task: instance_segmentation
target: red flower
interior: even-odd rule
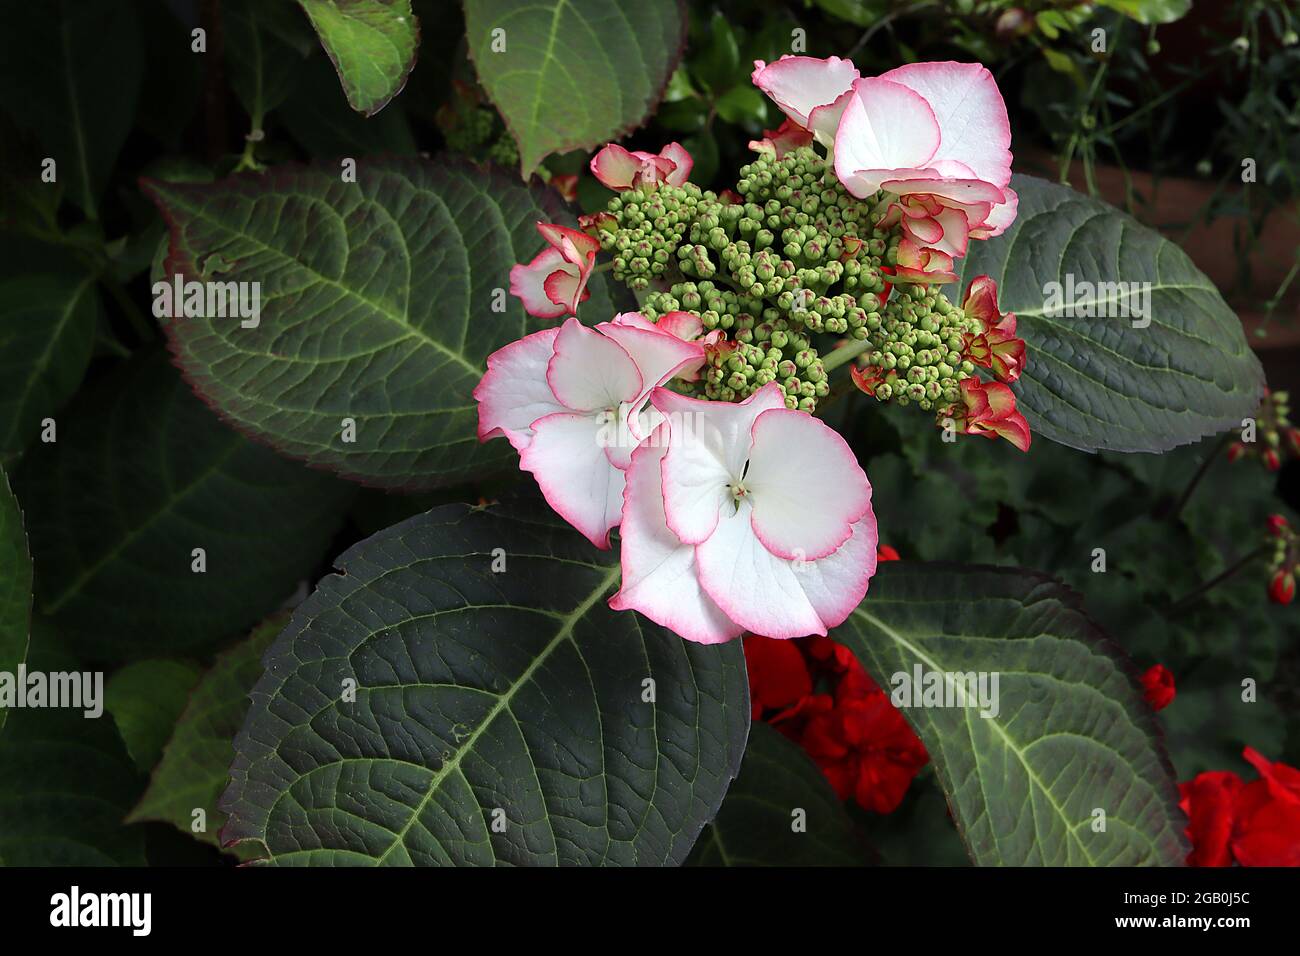
[[[812,692],[812,682],[803,656],[793,641],[746,635],[742,640],[749,678],[752,719],[759,719],[765,711],[793,708]]]
[[[1220,867],[1232,865],[1232,858],[1229,847],[1233,826],[1233,809],[1236,796],[1242,788],[1242,782],[1236,774],[1229,771],[1209,771],[1200,774],[1190,782],[1180,784],[1180,806],[1190,821],[1186,832],[1194,847],[1186,860],[1189,866]]]
[[[1282,514],[1270,514],[1267,519],[1267,524],[1270,532],[1276,537],[1281,538],[1285,537],[1285,533],[1289,527],[1287,519]]]
[[[1243,866],[1300,866],[1300,771],[1280,762],[1271,763],[1256,750],[1246,747],[1242,756],[1259,771],[1259,779],[1245,784],[1232,772],[1220,771],[1203,772],[1190,782],[1180,784],[1181,799],[1180,806],[1191,820],[1187,833],[1194,847],[1187,864],[1197,866],[1228,866],[1235,862]]]
[[[1238,794],[1234,805],[1235,821],[1232,843],[1233,855],[1242,866],[1300,866],[1300,771],[1279,762],[1271,763],[1260,753],[1247,746],[1242,755],[1260,772],[1260,779],[1247,784]]]
[[[877,562],[885,561],[901,560],[899,553],[896,549],[888,545],[879,545],[877,552]]]
[[[1174,678],[1171,672],[1161,664],[1155,664],[1144,673],[1140,678],[1144,691],[1146,701],[1157,711],[1164,709],[1173,701],[1176,692]]]
[[[928,760],[928,754],[899,711],[894,708],[883,691],[875,687],[873,692],[851,699],[837,700],[833,708],[822,710],[810,717],[803,731],[802,742],[805,749],[819,766],[841,799],[851,796],[865,809],[880,813],[891,813],[900,803],[911,781]]]
[[[990,439],[1005,438],[1022,451],[1027,451],[1031,442],[1029,426],[1021,413],[1016,410],[1014,393],[1005,385],[994,382],[985,383],[976,378],[967,378],[960,382],[961,402],[950,407],[946,412],[964,433],[979,435]]]
[[[1020,375],[1026,363],[1026,343],[1016,336],[1016,317],[1014,313],[1000,313],[997,301],[997,283],[985,274],[971,280],[963,304],[963,309],[967,316],[978,320],[981,325],[980,333],[967,333],[965,337],[965,356],[976,364],[993,370],[1000,382],[1013,383]]]
[[[1277,571],[1270,582],[1268,592],[1270,600],[1279,604],[1289,604],[1294,600],[1296,585],[1294,575],[1284,568]]]

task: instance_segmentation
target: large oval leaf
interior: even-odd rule
[[[1017,315],[1019,332],[1029,347],[1028,365],[1014,390],[1034,433],[1083,450],[1159,452],[1224,431],[1256,411],[1264,383],[1260,364],[1248,345],[1240,322],[1211,282],[1178,246],[1116,209],[1065,187],[1032,177],[1015,176],[1012,185],[1020,195],[1019,218],[1002,237],[973,244],[962,264],[962,285],[976,275],[989,274],[998,282],[1001,308]],[[1143,289],[1150,293],[1148,315],[1127,314],[1143,308]],[[1052,283],[1059,284],[1062,302],[1054,302]]]
[[[466,164],[388,159],[360,162],[356,183],[341,182],[339,166],[288,167],[211,184],[145,183],[172,226],[165,278],[260,284],[260,323],[249,329],[237,318],[182,318],[165,321],[173,349],[195,388],[234,425],[286,453],[367,483],[416,490],[463,481],[503,466],[515,453],[504,441],[480,446],[472,390],[482,376],[488,354],[528,332],[527,315],[507,291],[512,264],[530,259],[543,246],[535,222],[561,217],[552,194]],[[603,319],[610,313],[607,297],[594,293],[587,307]],[[347,432],[344,419],[355,421],[355,436]]]
[[[610,3],[605,0],[542,0],[524,5],[513,0],[465,0],[467,38],[478,76],[519,145],[522,173],[526,178],[549,154],[593,147],[619,137],[643,123],[663,93],[685,43],[686,20],[684,5],[676,0],[639,0],[633,3]]]
[[[902,686],[896,675],[964,674],[987,675],[984,689],[992,691],[991,675],[999,675],[993,707],[983,707],[977,687],[957,682],[948,698],[957,706],[908,706],[901,709],[929,750],[958,828],[975,863],[989,865],[1182,865],[1187,852],[1176,784],[1153,712],[1140,696],[1121,656],[1080,610],[1078,596],[1043,576],[1020,570],[909,562],[882,563],[867,599],[832,636],[851,648],[881,687],[891,691]]]
[[[730,788],[715,820],[704,829],[691,854],[689,864],[699,866],[859,866],[868,862],[867,848],[855,831],[851,818],[824,775],[801,748],[767,723],[753,724],[739,776]]]
[[[32,586],[33,574],[21,512],[11,491],[5,472],[0,468],[0,673],[14,674],[26,656],[32,603]],[[0,704],[0,729],[4,726],[7,709]]]
[[[160,350],[132,361],[83,391],[58,422],[57,442],[33,446],[15,477],[15,489],[25,509],[35,566],[37,607],[77,651],[106,659],[180,652],[230,637],[276,608],[320,562],[349,505],[352,487],[283,458],[222,425],[192,394]],[[196,565],[195,548],[203,548],[202,565]]]
[[[614,613],[605,604],[620,579],[616,556],[593,548],[547,512],[448,505],[388,528],[346,552],[269,651],[248,718],[236,741],[236,757],[222,806],[230,815],[222,840],[262,842],[272,862],[283,864],[676,864],[683,861],[738,770],[749,723],[747,679],[739,642],[707,647],[684,641],[632,613]]]

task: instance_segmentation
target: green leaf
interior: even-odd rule
[[[341,183],[338,166],[285,167],[261,177],[244,175],[206,186],[148,182],[145,186],[173,226],[165,275],[260,283],[261,320],[255,329],[225,318],[187,318],[164,323],[180,363],[196,388],[229,422],[287,454],[376,486],[418,491],[465,481],[508,466],[515,454],[505,442],[479,444],[473,390],[484,372],[487,355],[531,330],[519,301],[508,294],[510,268],[541,251],[538,220],[570,222],[552,191],[526,188],[501,174],[456,161],[386,159],[359,163],[356,183]],[[603,320],[614,312],[600,282],[582,311]],[[344,442],[344,419],[355,420],[355,442]]]
[[[216,845],[225,817],[216,804],[228,781],[230,764],[235,754],[233,741],[250,707],[249,693],[262,673],[261,657],[287,621],[287,615],[276,615],[257,627],[247,639],[217,657],[210,669],[203,674],[175,723],[145,794],[127,818],[128,823],[151,821],[166,822],[202,841]],[[196,832],[194,810],[203,810],[204,827]]]
[[[715,820],[706,827],[692,851],[688,864],[702,866],[865,866],[869,857],[844,807],[822,773],[798,745],[764,722],[753,724],[738,778],[731,786]],[[800,820],[807,829],[795,829]]]
[[[324,554],[349,504],[351,487],[284,459],[223,426],[195,397],[161,353],[136,358],[83,391],[58,423],[58,442],[33,447],[15,477],[15,490],[26,511],[33,558],[37,567],[37,606],[77,651],[111,659],[181,652],[207,645],[243,629],[277,607],[314,568]],[[195,548],[205,549],[206,571],[194,572]]]
[[[412,13],[410,0],[299,0],[337,71],[349,103],[358,112],[369,117],[383,109],[402,89],[415,63],[419,38],[419,23]]]
[[[49,0],[37,4],[26,0],[0,0],[0,20],[10,41],[0,62],[0,100],[19,126],[35,134],[56,163],[57,177],[67,183],[67,194],[89,217],[93,218],[117,156],[130,130],[145,61],[134,6],[111,0]]]
[[[8,462],[17,458],[41,430],[43,419],[53,416],[77,391],[90,360],[99,313],[94,273],[52,258],[41,272],[7,275],[0,279],[0,460]]]
[[[748,67],[742,73],[738,42],[728,17],[721,10],[715,10],[706,27],[702,28],[702,41],[698,47],[692,46],[691,68],[696,77],[711,91],[716,94],[729,89],[740,80],[747,80]]]
[[[926,746],[972,860],[979,865],[1182,865],[1187,851],[1177,789],[1154,715],[1139,693],[1125,659],[1081,611],[1078,596],[1040,574],[1019,570],[899,561],[882,564],[866,600],[832,636],[850,647],[880,686],[898,692],[903,674],[970,674],[998,676],[995,716],[956,682],[953,707],[911,706],[901,708]],[[1095,810],[1105,811],[1105,832],[1094,831]]]
[[[1028,343],[1028,366],[1015,386],[1017,402],[1035,434],[1079,449],[1160,452],[1226,430],[1257,410],[1264,382],[1260,364],[1248,345],[1240,322],[1213,285],[1178,246],[1109,205],[1044,180],[1016,175],[1011,185],[1020,195],[1019,214],[1011,229],[996,239],[974,243],[962,263],[962,289],[974,275],[988,274],[998,281],[1000,308],[1018,315],[1018,334]],[[1114,283],[1150,284],[1149,316],[1139,318],[1117,315],[1123,306],[1140,308],[1139,286],[1119,286]],[[1063,309],[1052,305],[1049,283],[1057,283],[1065,299]],[[1109,312],[1113,317],[1071,316],[1089,309]]]
[[[1193,0],[1098,0],[1100,5],[1116,10],[1143,24],[1161,24],[1170,23],[1180,19],[1187,14],[1191,7]]]
[[[230,815],[222,839],[263,843],[273,863],[345,865],[540,864],[678,864],[686,857],[739,767],[749,723],[747,681],[740,644],[705,646],[687,642],[634,614],[613,612],[606,606],[620,579],[616,555],[595,550],[550,513],[518,502],[507,509],[446,505],[385,530],[350,549],[336,562],[341,574],[325,577],[266,655],[266,673],[253,692],[253,707],[237,739],[231,786],[220,804]]]
[[[147,773],[155,766],[179,716],[186,705],[191,690],[199,679],[200,671],[195,665],[180,661],[161,659],[151,659],[130,664],[114,673],[105,686],[105,707],[112,717],[132,759],[141,771]]]
[[[223,21],[227,35],[226,55],[232,87],[256,128],[261,128],[266,114],[280,105],[295,89],[305,62],[313,47],[310,33],[297,12],[288,4],[263,0],[226,0],[222,7]]]
[[[730,123],[760,126],[766,121],[766,100],[755,88],[748,86],[737,86],[729,90],[717,100],[715,106],[719,116]]]
[[[605,0],[543,0],[523,5],[512,0],[465,0],[468,46],[480,80],[519,146],[522,174],[526,179],[546,156],[576,149],[588,150],[620,137],[643,123],[658,102],[681,55],[687,26],[683,6],[678,0],[640,0],[634,3],[610,3]]]
[[[0,469],[0,673],[16,674],[17,668],[25,659],[27,654],[32,601],[33,572],[23,525],[23,517],[3,469]],[[0,730],[5,724],[7,708],[0,706]]]
[[[401,103],[368,119],[351,110],[343,100],[331,93],[337,81],[327,59],[313,56],[299,67],[296,86],[277,113],[278,118],[310,156],[360,156],[376,153],[399,155],[415,155],[418,151]]]
[[[82,710],[45,707],[14,710],[0,740],[0,857],[9,866],[144,866],[143,834],[139,828],[123,827],[122,821],[144,783],[129,758],[111,720],[105,716],[86,718]],[[56,636],[41,624],[34,633],[28,668],[46,673],[76,672],[78,666],[57,642]]]

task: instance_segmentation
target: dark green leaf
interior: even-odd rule
[[[105,708],[111,715],[132,759],[141,772],[147,773],[155,766],[178,718],[189,699],[190,691],[199,679],[200,671],[195,665],[180,661],[161,659],[151,659],[130,664],[114,673],[105,686]]]
[[[16,674],[17,666],[23,662],[27,654],[32,601],[32,570],[21,511],[11,491],[4,471],[0,468],[0,673]],[[7,708],[0,706],[0,729],[5,725]]]
[[[143,798],[127,818],[128,822],[158,821],[168,823],[200,840],[216,845],[225,817],[216,806],[218,798],[228,782],[229,767],[234,757],[233,741],[250,707],[249,694],[262,672],[261,657],[287,621],[287,615],[277,615],[255,629],[247,639],[219,656],[195,687],[177,721]],[[195,810],[202,810],[202,827],[197,829]]]
[[[716,819],[705,828],[688,861],[693,866],[853,866],[868,863],[866,850],[841,802],[821,772],[800,747],[764,722],[753,724],[739,776],[731,786]]]
[[[58,177],[67,183],[67,195],[93,219],[112,167],[130,128],[144,64],[134,5],[110,0],[49,0],[37,4],[26,0],[0,0],[0,20],[10,41],[0,62],[0,98],[17,123],[39,137],[50,157],[56,160]]]
[[[268,652],[266,674],[254,690],[252,711],[238,737],[231,786],[220,805],[231,814],[222,838],[262,843],[277,864],[676,864],[685,858],[738,770],[749,723],[747,682],[740,644],[705,646],[689,643],[635,615],[607,609],[620,572],[615,555],[597,551],[548,513],[517,503],[506,509],[446,505],[381,532],[347,551]]]
[[[226,0],[221,8],[227,36],[226,46],[231,85],[255,126],[260,128],[267,113],[277,108],[294,90],[306,60],[312,49],[311,34],[300,14],[287,3],[262,0]]]
[[[40,432],[44,418],[52,417],[78,389],[90,360],[99,310],[94,274],[61,254],[51,258],[40,272],[9,273],[0,279],[0,461],[13,461]]]
[[[729,89],[739,81],[747,79],[748,70],[740,72],[741,64],[737,39],[727,16],[721,10],[715,10],[704,29],[702,42],[693,49],[691,68],[697,79],[716,94]]]
[[[998,282],[1000,306],[1018,316],[1018,333],[1028,344],[1028,366],[1015,387],[1019,404],[1035,434],[1084,450],[1163,451],[1233,427],[1256,410],[1263,386],[1261,366],[1248,345],[1240,322],[1211,282],[1178,246],[1112,207],[1065,187],[1031,177],[1015,176],[1012,185],[1020,195],[1019,217],[1008,231],[996,239],[974,243],[962,263],[963,286],[976,275],[989,274]],[[1134,327],[1147,319],[1115,314],[1139,300],[1114,283],[1150,283],[1150,325]],[[1052,307],[1048,283],[1059,283],[1066,296],[1067,315]],[[1070,316],[1089,307],[1110,312],[1115,318]],[[1079,285],[1093,283],[1094,295]]]
[[[136,772],[107,713],[88,719],[80,709],[44,707],[14,710],[0,739],[0,856],[8,866],[143,866],[145,861],[141,829],[122,826],[123,818],[139,793],[144,779]],[[27,667],[46,673],[78,673],[78,666],[43,624],[38,622]]]
[[[415,155],[417,149],[407,118],[399,103],[368,119],[350,109],[344,101],[332,93],[337,80],[324,57],[313,57],[299,67],[298,83],[277,114],[290,133],[312,156],[360,156],[377,153],[399,155]]]
[[[605,0],[543,0],[525,5],[509,0],[465,0],[468,45],[481,82],[518,143],[523,176],[527,177],[547,155],[578,149],[588,150],[620,137],[641,124],[656,105],[681,54],[687,26],[682,6],[677,0],[640,0],[634,3],[610,3]]]
[[[889,692],[902,687],[897,675],[985,675],[987,689],[998,675],[994,706],[986,708],[957,682],[953,706],[906,706],[901,709],[926,746],[972,860],[983,865],[1181,865],[1187,851],[1176,785],[1154,715],[1137,690],[1126,661],[1080,610],[1078,596],[1045,577],[1028,571],[900,561],[882,564],[866,600],[832,636],[851,648],[879,685]],[[1095,829],[1096,811],[1104,812],[1105,831]]]
[[[485,370],[486,356],[530,330],[520,303],[507,293],[510,267],[540,252],[538,220],[568,221],[552,192],[525,188],[502,175],[458,162],[386,159],[359,163],[356,183],[340,182],[339,166],[286,167],[259,177],[243,175],[208,186],[150,182],[147,187],[173,226],[166,275],[260,283],[261,320],[255,329],[229,318],[188,318],[166,322],[166,330],[191,383],[227,420],[285,453],[373,485],[417,491],[465,481],[504,467],[515,455],[506,443],[479,444],[473,389]],[[583,312],[601,318],[613,315],[601,282]],[[355,442],[344,441],[344,419],[355,420]]]
[[[161,353],[139,357],[84,391],[60,419],[57,443],[35,445],[15,477],[15,489],[25,509],[37,577],[37,605],[79,651],[113,659],[189,650],[225,638],[264,616],[292,593],[322,557],[347,508],[352,488],[284,459],[223,426],[193,395]],[[195,548],[205,550],[206,572],[193,572]]]
[[[338,73],[350,106],[365,116],[371,116],[383,109],[403,87],[415,63],[419,41],[419,23],[412,13],[410,0],[298,0],[309,17]]]

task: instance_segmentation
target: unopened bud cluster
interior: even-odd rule
[[[1273,603],[1290,604],[1294,600],[1296,587],[1296,576],[1300,569],[1300,535],[1282,515],[1274,514],[1268,518],[1269,535],[1274,541],[1274,548],[1270,563],[1268,594]]]
[[[1293,425],[1289,418],[1289,394],[1284,391],[1273,391],[1266,389],[1262,403],[1255,419],[1255,434],[1248,439],[1244,434],[1242,440],[1233,443],[1228,450],[1229,460],[1236,461],[1245,457],[1259,457],[1268,470],[1275,471],[1280,469],[1283,455],[1300,456],[1300,430]]]
[[[973,366],[962,358],[963,332],[978,331],[941,293],[916,288],[889,293],[887,268],[895,262],[898,232],[876,226],[885,213],[877,197],[864,201],[849,195],[815,151],[801,147],[779,159],[764,153],[743,168],[732,201],[688,183],[680,187],[661,183],[622,192],[607,205],[610,217],[599,233],[603,249],[614,257],[613,274],[641,296],[641,313],[652,319],[677,310],[698,313],[706,330],[722,330],[735,348],[714,350],[699,381],[682,386],[689,393],[714,400],[739,401],[771,381],[781,386],[789,407],[812,411],[829,390],[827,375],[812,336],[822,334],[869,342],[868,359],[886,378],[877,398],[936,408],[956,400],[958,378],[972,374]]]

